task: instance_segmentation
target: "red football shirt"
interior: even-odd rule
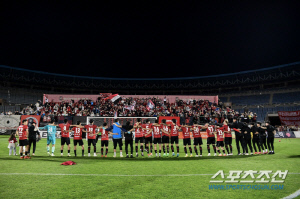
[[[185,139],[190,138],[190,128],[188,127],[182,127],[183,134],[183,138]]]
[[[151,123],[149,124],[148,122],[147,124],[144,124],[143,123],[142,128],[146,128],[148,130],[144,131],[145,138],[146,137],[152,137],[152,133],[150,133],[147,135],[146,135],[150,130],[152,128],[152,124]]]
[[[176,125],[171,124],[171,136],[178,136],[178,130],[176,126]]]
[[[193,131],[192,129],[193,135],[194,138],[198,138],[201,137],[200,130],[201,127],[199,126],[195,126],[191,127],[195,129]]]
[[[108,131],[107,131],[104,129],[100,129],[101,135],[101,141],[108,140],[109,140],[109,135]]]
[[[88,133],[88,139],[96,139],[95,130],[96,132],[97,126],[98,125],[87,125],[83,126],[85,127],[87,131],[92,131],[92,133]]]
[[[169,133],[170,127],[162,124],[161,127],[163,130]],[[162,131],[162,136],[165,136],[163,135],[168,136],[169,136],[169,135],[163,132]]]
[[[218,128],[217,131],[217,141],[224,141],[224,133],[223,126],[222,128]]]
[[[74,127],[73,126],[72,131],[74,131],[74,140],[82,140],[82,129],[84,128]]]
[[[135,128],[135,137],[143,137],[144,135],[143,134],[142,127],[138,127],[140,128]]]
[[[58,125],[61,129],[61,137],[65,137],[68,138],[69,136],[69,132],[66,132],[68,129],[69,131],[70,125],[69,123],[66,124],[62,123]]]
[[[26,129],[27,131],[28,127],[27,125],[21,125],[18,127],[19,135],[19,140],[26,140],[27,138],[27,134]]]
[[[210,137],[215,137],[214,133],[213,135],[214,130],[214,126],[208,126],[207,130],[206,128],[207,136]],[[209,134],[212,133],[211,135]]]
[[[155,138],[161,138],[161,134],[160,131],[161,127],[159,126],[152,126],[154,137]]]
[[[231,130],[229,126],[228,125],[224,125],[224,127],[223,125],[224,131],[228,131],[228,133],[226,132],[224,132],[225,137],[232,137]]]

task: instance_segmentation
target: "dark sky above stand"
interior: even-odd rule
[[[0,2],[0,64],[15,67],[63,74],[100,77],[151,78],[163,78],[201,76],[237,72],[268,67],[300,61],[300,1],[119,1],[14,1],[10,0]]]

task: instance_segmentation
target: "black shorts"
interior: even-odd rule
[[[225,137],[225,145],[231,145],[232,143],[232,137]]]
[[[26,139],[24,140],[19,140],[19,146],[25,146],[29,145],[28,140]]]
[[[66,143],[68,145],[70,145],[70,138],[68,137],[61,137],[61,145],[64,145]]]
[[[166,135],[162,136],[162,143],[165,144],[169,144],[169,136],[164,136]]]
[[[74,146],[77,146],[77,142],[79,145],[80,146],[84,145],[82,140],[74,140]]]
[[[224,141],[217,141],[217,142],[216,146],[219,147],[224,147]]]
[[[144,138],[142,137],[136,137],[135,139],[135,143],[141,142],[139,143],[144,143]]]
[[[117,148],[117,145],[119,145],[121,151],[122,149],[122,147],[123,143],[121,138],[119,139],[113,139],[114,150],[115,149]]]
[[[191,145],[191,139],[190,138],[187,138],[183,139],[183,143],[184,147],[186,145]]]
[[[215,144],[215,137],[209,137],[207,138],[207,142],[208,146],[210,144]]]
[[[161,144],[161,138],[154,138],[154,139],[153,143],[156,144]]]
[[[202,145],[203,144],[202,139],[201,137],[197,137],[199,138],[194,138],[194,145]]]
[[[152,144],[152,136],[150,137],[146,137],[145,140],[145,144],[149,144],[148,143]]]
[[[96,140],[94,139],[88,139],[88,146],[91,146],[91,144],[94,146],[96,146]]]
[[[101,140],[101,147],[105,147],[104,146],[108,147],[108,142],[109,144],[108,140]]]
[[[171,136],[171,144],[176,143],[174,144],[178,144],[178,136]]]

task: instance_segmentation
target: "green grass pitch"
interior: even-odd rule
[[[71,157],[66,157],[68,148],[64,148],[64,157],[60,157],[60,140],[58,138],[54,157],[48,157],[46,151],[46,139],[42,139],[37,145],[36,156],[29,160],[21,160],[19,156],[9,156],[7,136],[1,135],[0,140],[0,187],[1,198],[123,198],[252,198],[283,198],[297,191],[300,187],[300,139],[284,139],[280,141],[275,138],[275,155],[236,156],[235,140],[233,140],[234,156],[222,157],[207,156],[206,146],[203,147],[203,157],[184,157],[182,142],[180,144],[180,157],[156,158],[143,157],[126,159],[124,153],[124,158],[119,158],[119,150],[117,150],[117,158],[113,158],[112,140],[110,141],[108,158],[101,158],[99,152],[97,157],[87,157],[87,144],[84,140],[86,157],[74,157],[73,148],[71,140]],[[274,172],[278,170],[289,171],[284,183],[278,183],[274,185],[284,185],[283,189],[277,190],[216,190],[209,189],[209,185],[230,185],[226,183],[210,183],[211,178],[218,170],[223,170],[226,177],[230,170],[270,170]],[[63,166],[59,164],[69,160],[75,161],[78,165],[70,166]],[[263,183],[242,183],[243,185],[260,185]],[[101,151],[99,141],[97,147],[97,152]],[[81,155],[81,149],[77,148],[77,153]],[[270,186],[275,184],[266,183]],[[241,183],[234,183],[236,186]]]

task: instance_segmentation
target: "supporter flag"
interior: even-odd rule
[[[110,97],[105,98],[105,100],[109,100],[109,99],[115,104],[116,104],[122,99],[120,95],[119,94],[116,94],[112,95],[108,96]]]
[[[134,110],[135,104],[136,106],[136,101],[132,101],[134,102],[132,104],[128,106],[129,105],[124,106],[124,108],[130,110]]]
[[[147,106],[147,110],[149,111],[154,108],[155,105],[154,104],[151,100],[149,100]]]
[[[115,111],[114,114],[114,118],[117,118],[117,111]]]

